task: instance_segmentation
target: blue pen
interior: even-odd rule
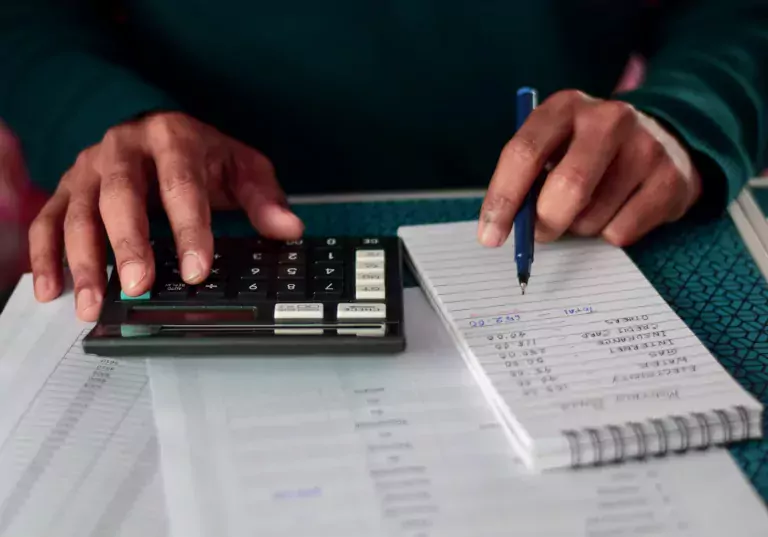
[[[530,278],[534,254],[534,235],[536,212],[536,204],[544,173],[543,173],[530,189],[516,215],[514,221],[515,259],[517,267],[518,279],[521,291],[524,295]],[[538,104],[538,95],[535,89],[524,87],[517,90],[516,127],[518,131]]]

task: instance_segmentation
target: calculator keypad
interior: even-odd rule
[[[189,285],[180,278],[176,248],[170,239],[156,239],[153,245],[156,261],[156,278],[152,290],[140,296],[130,297],[122,293],[117,273],[113,271],[99,323],[106,339],[113,337],[135,339],[105,343],[101,350],[152,355],[170,352],[183,355],[186,351],[219,354],[237,349],[250,354],[296,352],[300,354],[329,349],[335,353],[401,350],[404,344],[402,303],[401,244],[396,237],[309,237],[298,241],[280,242],[261,238],[215,239],[214,258],[209,277],[199,284]],[[122,329],[125,324],[141,324],[145,328],[140,341],[137,335],[125,336]]]

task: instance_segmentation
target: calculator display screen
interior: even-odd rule
[[[131,309],[128,315],[128,323],[159,325],[194,323],[214,323],[226,321],[235,322],[245,322],[254,321],[256,314],[256,309],[193,309],[187,310],[174,308],[170,309],[145,309]]]

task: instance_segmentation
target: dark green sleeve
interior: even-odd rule
[[[92,6],[112,2],[91,2],[87,0],[1,0],[0,5],[0,117],[20,139],[32,180],[47,191],[55,188],[61,175],[69,168],[80,151],[99,141],[108,128],[150,110],[178,108],[168,96],[144,81],[128,68],[123,61],[117,28],[111,25],[110,19]]]
[[[636,90],[617,97],[658,118],[687,144],[704,180],[704,191],[699,208],[708,213],[721,212],[729,201],[735,198],[747,180],[765,166],[768,149],[768,2],[764,0],[699,0],[679,2],[666,13],[658,32],[654,48],[648,57],[648,68],[643,86]]]

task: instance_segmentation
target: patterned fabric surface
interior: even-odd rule
[[[640,243],[628,249],[629,254],[649,280],[680,316],[738,381],[764,403],[768,405],[768,286],[747,251],[730,219],[724,218],[705,224],[676,224],[650,236]],[[474,219],[478,216],[479,199],[389,202],[304,206],[294,207],[307,225],[307,234],[319,235],[324,234],[394,234],[399,225]],[[734,446],[731,451],[741,468],[764,500],[768,503],[768,440],[760,442],[755,441]],[[217,233],[236,234],[248,233],[249,226],[239,217],[227,218],[217,222]]]

